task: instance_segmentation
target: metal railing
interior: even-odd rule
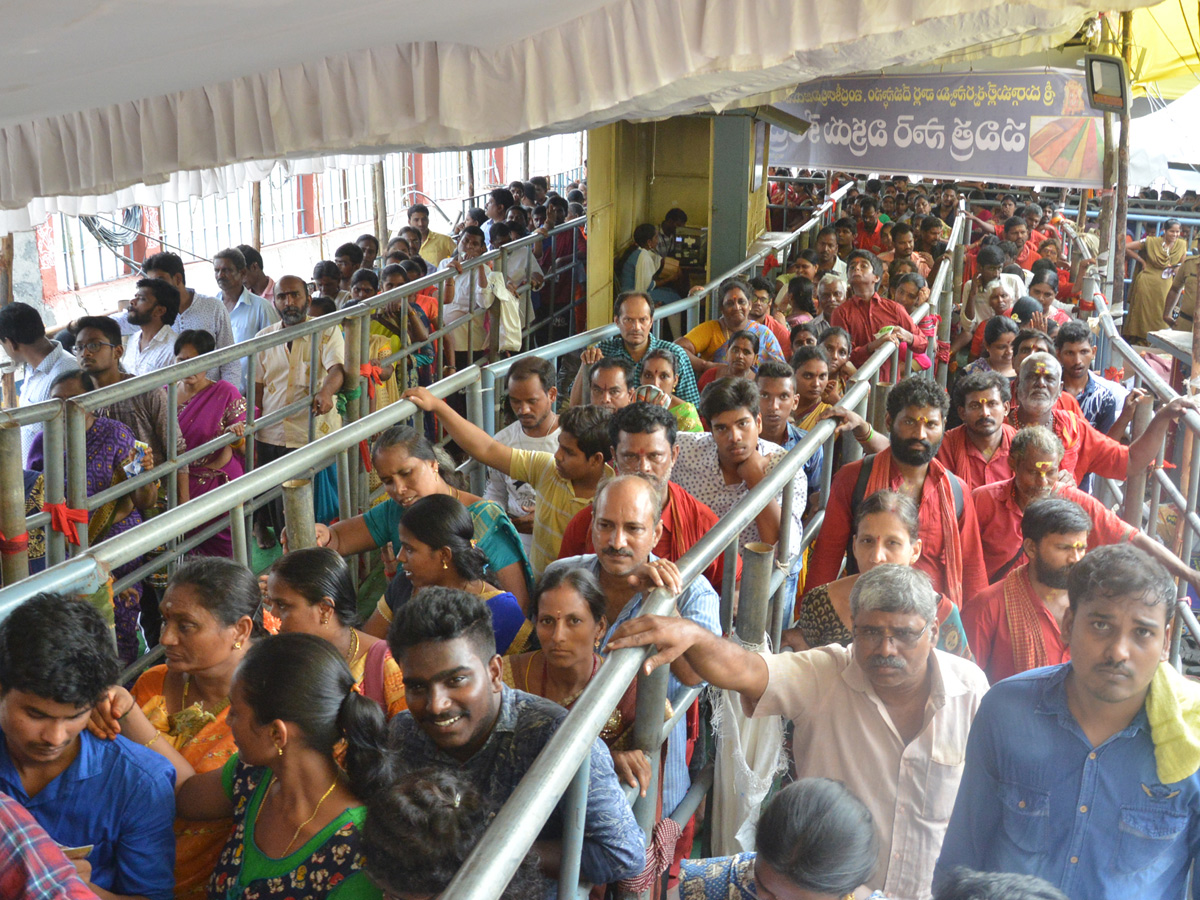
[[[785,608],[784,588],[789,560],[809,547],[819,531],[834,466],[834,421],[819,423],[753,488],[678,562],[684,584],[690,584],[714,558],[725,554],[725,582],[721,594],[722,627],[749,638],[768,632],[777,647]],[[496,900],[562,797],[566,797],[560,896],[578,896],[579,857],[586,804],[587,765],[591,746],[648,652],[633,649],[615,652],[591,681],[449,887],[447,894],[468,900]],[[281,488],[287,497],[308,502],[286,503],[299,537],[311,524],[310,479],[331,460],[353,459],[352,448],[396,422],[419,414],[409,401],[400,401],[368,415],[352,417],[342,428],[134,528],[0,591],[0,617],[38,590],[88,594],[103,584],[112,572],[160,545],[164,534],[181,535],[225,515],[242,522],[248,505]],[[739,536],[763,508],[782,493],[781,520],[790,521],[793,490],[806,462],[823,446],[827,463],[823,470],[820,508],[805,526],[794,553],[790,527],[782,529],[778,546],[748,547],[736,618],[733,611],[735,559]],[[693,688],[674,698],[677,715],[664,725],[661,713],[667,689],[666,667],[649,676],[640,673],[633,745],[649,755],[654,780],[666,737],[698,695]],[[854,374],[842,402],[871,421],[882,422],[888,394],[875,382],[886,364],[898,378],[897,347],[891,345],[878,349]],[[469,417],[483,424],[494,411],[495,382],[512,364],[507,360],[483,368],[471,366],[430,387],[440,398],[466,389]],[[784,251],[802,236],[798,234],[756,253],[695,296],[655,311],[658,318],[686,310],[693,318],[721,279],[759,267],[769,253]],[[546,347],[540,354],[556,358],[617,330],[611,325]],[[701,775],[673,813],[677,821],[688,820],[711,783],[711,773]],[[634,812],[649,842],[655,820],[656,782],[645,797],[633,800]],[[645,598],[642,614],[667,614],[673,607],[673,596],[659,589]],[[331,316],[364,341],[363,308],[353,308]],[[176,366],[175,378],[211,367],[215,360],[208,356]],[[108,400],[155,381],[152,375],[115,385]],[[949,302],[953,286],[946,274],[935,285],[940,307]],[[856,441],[843,441],[843,462],[860,457],[863,451]],[[82,414],[81,397],[64,404],[69,419]],[[310,322],[299,327],[315,335],[325,323]],[[17,423],[12,416],[0,433],[12,434]],[[57,420],[49,411],[38,411],[49,427]]]

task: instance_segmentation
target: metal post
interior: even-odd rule
[[[743,551],[743,570],[735,628],[738,638],[745,644],[761,644],[767,631],[769,604],[768,591],[775,557],[774,546],[761,542],[754,542],[746,545]]]
[[[65,501],[64,416],[61,403],[58,412],[44,424],[43,432],[44,448],[44,502],[48,504],[57,504]],[[65,535],[47,526],[44,530],[46,539],[47,565],[56,565],[66,560],[66,544]]]
[[[320,356],[321,332],[308,335],[309,345],[309,364],[308,395],[311,401],[316,395],[318,391],[318,367],[320,363]],[[308,413],[308,442],[312,443],[316,438],[316,414],[310,409]]]
[[[283,482],[283,498],[286,528],[288,537],[288,550],[294,550],[316,546],[316,539],[314,515],[314,498],[312,481],[308,479],[294,479]]]
[[[771,631],[772,647],[778,648],[781,640],[781,633],[794,608],[794,597],[788,598],[786,593],[790,571],[789,561],[791,556],[791,522],[794,491],[796,479],[806,477],[803,470],[799,470],[784,489],[781,503],[780,530],[776,557],[784,572],[784,579],[772,597],[771,610]]]
[[[663,717],[667,698],[669,666],[661,666],[648,676],[644,672],[639,672],[637,682],[637,712],[634,723],[633,747],[650,755],[652,774],[652,783],[645,796],[636,798],[633,805],[634,814],[646,837],[646,847],[650,842],[653,828],[656,823],[658,765]]]
[[[250,557],[247,540],[246,514],[244,504],[238,503],[230,512],[230,526],[233,555],[234,561],[244,566],[250,565]]]
[[[587,799],[590,771],[590,756],[585,756],[569,785],[563,799],[563,830],[561,838],[561,860],[558,885],[558,897],[562,900],[573,900],[579,895],[579,875],[587,807]]]
[[[361,374],[361,366],[365,359],[362,353],[363,339],[369,329],[369,322],[365,317],[355,316],[344,320],[344,334],[345,358],[342,392],[351,396],[356,389],[366,394],[367,387]],[[359,511],[359,485],[358,478],[359,460],[357,454],[347,454],[347,478],[352,514]],[[361,416],[361,397],[357,399],[350,399],[346,405],[345,419],[347,423],[357,421]],[[339,461],[339,489],[341,479]]]
[[[26,533],[25,499],[23,467],[11,463],[21,458],[21,432],[19,426],[10,422],[0,425],[0,459],[10,462],[0,467],[0,530],[5,540],[11,541]],[[5,585],[11,585],[29,575],[28,552],[0,553],[0,571]]]
[[[155,461],[156,466],[166,463],[171,471],[167,474],[165,483],[167,503],[167,508],[172,509],[179,505],[178,490],[178,481],[176,460],[178,455],[178,419],[177,382],[173,382],[167,385],[167,461]]]
[[[72,461],[66,472],[66,502],[70,509],[86,509],[87,501],[86,466],[87,455],[86,440],[86,412],[74,399],[65,402],[66,446],[66,459]],[[86,527],[77,527],[79,542],[78,548],[69,551],[73,556],[86,550],[88,545],[88,533]]]
[[[737,588],[736,571],[738,556],[738,543],[736,539],[729,542],[724,551],[722,586],[720,600],[720,620],[723,634],[731,634],[733,619],[733,603],[735,592]]]
[[[1143,470],[1127,472],[1124,501],[1120,517],[1136,528],[1142,528],[1147,471]],[[1132,440],[1136,440],[1146,430],[1153,415],[1152,404],[1138,404],[1132,423]],[[1160,461],[1163,452],[1160,448],[1158,455]]]
[[[473,422],[481,422],[482,414],[482,397],[480,387],[480,383],[476,381],[469,385],[466,392],[466,406],[468,419]],[[487,468],[479,464],[472,466],[470,474],[470,484],[472,492],[481,495],[484,491],[487,474]]]

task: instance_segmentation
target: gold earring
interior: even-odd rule
[[[276,744],[277,753],[279,757],[283,757],[283,751],[281,746],[277,745]]]
[[[443,562],[443,567],[442,565],[443,570],[447,570],[449,568],[447,563],[444,559]]]
[[[242,640],[236,640],[233,646],[233,649],[237,650],[242,648],[243,644]]]

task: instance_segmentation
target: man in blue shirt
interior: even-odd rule
[[[41,593],[15,609],[0,625],[0,789],[25,807],[57,843],[65,847],[92,847],[75,865],[92,890],[102,898],[142,898],[170,900],[174,892],[174,769],[165,758],[120,736],[111,742],[97,739],[85,730],[93,707],[118,677],[119,667],[108,626],[91,605],[71,598]]]
[[[641,612],[645,587],[663,583],[677,595],[676,606],[681,616],[693,620],[714,634],[721,635],[719,597],[706,579],[700,576],[681,591],[678,569],[672,561],[658,558],[651,552],[661,538],[661,498],[655,481],[642,475],[621,475],[600,482],[593,502],[592,543],[597,553],[561,559],[547,567],[546,573],[562,568],[586,568],[595,575],[606,597],[609,628],[601,643],[601,653],[617,627]],[[662,800],[664,815],[672,813],[690,786],[686,753],[686,723],[681,718],[668,739],[662,776]],[[668,695],[674,702],[687,685],[698,683],[691,677],[686,684],[673,672],[669,680]],[[630,773],[623,771],[620,776],[631,783]],[[680,672],[692,672],[680,662]]]
[[[387,642],[403,671],[408,708],[391,720],[390,745],[401,774],[430,766],[454,769],[469,778],[484,797],[486,812],[496,812],[506,801],[568,713],[551,701],[505,686],[502,680],[502,660],[496,653],[491,614],[485,601],[466,592],[440,587],[424,588],[396,612]],[[612,757],[598,737],[592,744],[580,876],[591,883],[607,883],[641,874],[645,864],[643,837],[614,773]],[[534,846],[548,875],[556,873],[564,811],[559,803]]]
[[[1146,553],[1128,544],[1100,547],[1075,565],[1068,579],[1069,608],[1062,625],[1072,653],[1071,663],[1025,672],[994,685],[982,701],[968,739],[964,772],[934,877],[935,890],[955,866],[1038,875],[1056,885],[1073,900],[1125,900],[1141,898],[1181,900],[1185,894],[1188,872],[1200,848],[1200,754],[1193,743],[1170,763],[1155,756],[1160,744],[1181,743],[1178,706],[1158,735],[1150,720],[1193,688],[1162,662],[1168,649],[1177,589],[1167,572]]]
[[[795,374],[790,365],[774,360],[768,360],[760,365],[756,374],[756,383],[759,389],[762,424],[760,438],[778,444],[788,452],[809,433],[792,422],[791,417],[798,405]],[[819,447],[803,467],[808,483],[808,507],[814,509],[821,490],[821,471],[823,463],[823,447]]]

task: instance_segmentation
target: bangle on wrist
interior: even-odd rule
[[[873,426],[869,424],[869,429],[867,435],[864,437],[860,437],[855,433],[855,439],[861,444],[866,444],[872,439],[874,435]]]
[[[144,746],[148,748],[152,746],[156,742],[157,742],[162,735],[162,733],[156,730],[155,735],[148,741],[143,743],[143,747]]]
[[[133,704],[124,714],[123,714],[116,719],[117,723],[123,722],[130,714],[133,710]]]

